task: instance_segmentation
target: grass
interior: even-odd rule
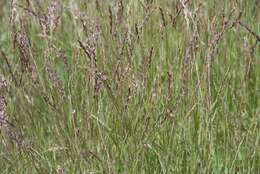
[[[10,2],[2,0],[0,4],[0,126],[1,130],[0,153],[0,173],[98,173],[213,173],[260,174],[260,143],[259,139],[260,125],[260,52],[259,41],[260,25],[259,0],[242,1],[214,0],[201,1],[175,0],[170,1],[152,0],[84,1],[76,0],[50,1],[14,0]]]

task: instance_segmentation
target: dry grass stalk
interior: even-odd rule
[[[124,16],[124,7],[123,2],[124,1],[120,0],[117,2],[117,7],[116,20],[117,24],[121,24]]]
[[[181,95],[184,95],[187,91],[187,83],[189,80],[189,74],[191,69],[190,64],[191,66],[191,61],[192,55],[196,50],[198,42],[198,34],[195,30],[195,32],[193,32],[188,45],[186,50],[185,53],[182,65],[182,78],[181,91]]]
[[[101,12],[101,2],[100,4],[99,0],[95,0],[96,9],[100,12]]]
[[[64,97],[65,95],[65,91],[63,87],[62,83],[55,71],[53,69],[49,62],[49,58],[48,60],[49,54],[49,50],[46,49],[44,52],[45,68],[48,74],[49,80],[51,81],[52,85],[58,92],[61,97]]]
[[[96,74],[95,82],[94,91],[95,96],[98,94],[104,82],[107,78],[105,74],[104,73],[100,73],[100,72]]]
[[[212,33],[209,47],[206,58],[205,70],[206,82],[207,85],[206,90],[206,100],[208,107],[209,105],[210,99],[211,93],[210,95],[211,77],[211,66],[213,62],[215,55],[217,54],[220,42],[221,39],[226,32],[237,25],[239,22],[241,17],[241,13],[234,19],[231,18],[234,16],[234,10],[232,10],[228,16],[225,16],[224,11],[222,15],[223,20],[221,26],[221,28],[218,32],[217,28],[216,17],[214,17],[212,24]]]
[[[110,5],[109,7],[109,19],[110,29],[110,33],[113,37],[114,33],[114,30],[113,17],[112,7]]]
[[[128,63],[126,64],[120,61],[119,60],[115,69],[115,81],[116,89],[118,89],[122,82],[125,81],[128,76],[130,71],[130,67]]]
[[[189,43],[185,52],[185,53],[182,65],[182,78],[180,84],[180,91],[176,98],[175,106],[167,111],[168,112],[167,115],[169,116],[173,116],[177,111],[179,105],[182,101],[184,96],[187,95],[188,82],[189,78],[189,74],[191,67],[190,68],[192,53],[193,55],[196,50],[198,42],[198,34],[195,30],[192,35],[190,39]],[[171,80],[172,76],[173,75],[169,74],[168,75],[169,80]],[[170,91],[172,87],[170,86],[173,85],[169,83],[169,91]]]
[[[132,96],[132,91],[130,87],[129,86],[128,91],[127,98],[126,99],[124,107],[125,111],[128,109],[130,100],[131,100]]]
[[[164,12],[162,8],[160,6],[159,9],[161,17],[163,24],[164,27],[166,27],[166,22]]]
[[[99,89],[99,82],[98,73],[97,66],[96,51],[97,41],[101,33],[101,29],[100,25],[96,25],[94,31],[91,32],[84,43],[79,40],[78,41],[80,47],[81,47],[88,58],[88,59],[90,62],[91,75],[92,79],[92,84],[96,95],[97,90],[95,89]]]
[[[0,76],[0,131],[7,135],[13,143],[17,144],[18,147],[24,147],[24,141],[22,137],[16,132],[12,124],[8,121],[8,117],[6,111],[7,106],[6,101],[7,87],[7,83],[3,76]]]
[[[170,14],[171,22],[172,22],[172,26],[175,27],[176,26],[176,22],[177,18],[184,9],[186,4],[190,1],[188,0],[180,0],[176,5],[176,15],[174,15]]]
[[[109,25],[110,27],[110,33],[112,36],[114,40],[117,35],[118,35],[120,27],[120,24],[122,24],[124,17],[124,5],[122,0],[120,0],[115,3],[114,8],[112,8],[111,4],[108,8]]]
[[[149,5],[145,11],[145,15],[142,21],[138,24],[136,24],[136,32],[137,38],[139,38],[139,34],[143,31],[145,25],[146,25],[154,11],[156,10],[156,7],[151,6]]]
[[[12,67],[4,51],[2,50],[0,50],[1,54],[1,55],[6,63],[8,68],[8,70],[12,78],[12,79],[17,87],[18,83],[18,82],[15,75],[14,74],[13,69],[12,71]]]
[[[150,69],[152,65],[152,61],[154,54],[154,47],[152,46],[150,50],[149,56],[148,59],[148,68]]]
[[[260,35],[259,35],[251,29],[245,24],[242,22],[240,21],[238,22],[241,27],[242,27],[248,32],[255,37],[256,41],[256,45],[259,41],[260,43]]]
[[[14,27],[16,22],[17,24],[19,21],[19,15],[17,7],[16,9],[17,4],[17,0],[11,0],[11,13],[9,21],[13,28]]]
[[[168,100],[171,100],[173,95],[172,93],[173,89],[173,75],[171,71],[168,71],[167,74],[168,88]]]

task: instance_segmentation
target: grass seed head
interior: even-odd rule
[[[27,36],[25,31],[23,30],[21,31],[17,34],[17,44],[19,49],[20,55],[20,59],[22,72],[26,72],[24,71],[28,70],[29,66],[29,55],[30,57],[29,50],[29,40]]]

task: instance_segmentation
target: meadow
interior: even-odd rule
[[[176,174],[260,174],[260,12],[260,0],[255,0],[97,0],[0,0],[0,174],[22,173],[29,174],[47,174],[51,173],[62,174],[72,173],[93,174]]]

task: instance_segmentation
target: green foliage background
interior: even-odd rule
[[[0,62],[0,73],[7,83],[7,91],[0,95],[5,98],[7,119],[11,123],[13,132],[21,137],[23,144],[18,144],[1,126],[0,157],[0,173],[152,173],[242,173],[255,174],[260,173],[259,127],[260,115],[260,47],[256,35],[260,35],[260,3],[256,0],[219,1],[213,0],[195,0],[182,5],[175,0],[144,0],[102,1],[64,0],[59,2],[57,27],[49,32],[44,31],[37,17],[32,12],[41,15],[47,14],[51,1],[37,0],[33,1],[17,0],[15,6],[11,7],[11,2],[1,0],[0,5],[0,47],[2,52]],[[21,71],[21,54],[13,36],[21,31],[25,32],[29,40],[29,63],[33,70],[25,72]],[[96,31],[100,27],[100,34],[95,42],[95,65],[91,62],[79,43],[87,44],[86,39],[91,37]],[[225,31],[218,41],[214,42],[223,25],[223,13],[226,21],[231,16],[228,22],[234,22],[235,26]],[[56,80],[51,78],[44,57],[45,53]],[[251,33],[236,20],[241,11],[240,21],[256,34]],[[207,61],[212,52],[211,66],[207,68]],[[179,9],[180,13],[173,25],[173,19]],[[191,41],[195,33],[197,41]],[[33,72],[37,82],[32,79]],[[64,91],[64,96],[60,95],[60,91]],[[216,46],[216,52],[212,51]]]

